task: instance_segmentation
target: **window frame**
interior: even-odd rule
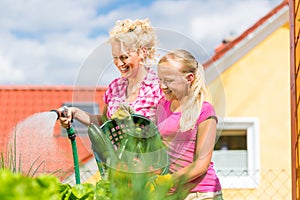
[[[228,118],[220,119],[217,127],[218,131],[217,133],[221,135],[221,130],[246,130],[247,138],[247,175],[239,176],[223,176],[222,173],[218,173],[218,169],[215,168],[217,174],[223,188],[257,188],[260,180],[260,153],[259,146],[260,148],[259,137],[259,122],[257,118],[247,117],[232,117]],[[229,151],[231,150],[226,150]]]

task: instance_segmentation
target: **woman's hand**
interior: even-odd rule
[[[135,112],[135,110],[128,105],[122,104],[121,104],[119,108],[117,110],[111,117],[111,119],[122,119],[129,118],[131,115],[132,114],[136,113]]]
[[[64,128],[68,128],[72,125],[71,124],[73,121],[74,109],[75,111],[74,107],[67,107],[65,106],[58,109],[58,110],[60,113],[59,119],[62,127]]]
[[[65,106],[58,109],[57,110],[59,113],[59,119],[62,127],[65,128],[69,128],[74,119],[75,119],[81,123],[86,126],[88,126],[92,123],[100,126],[103,122],[103,118],[101,115],[97,114],[92,114],[80,109],[81,108],[75,107],[67,107]],[[104,109],[106,112],[106,105],[104,105]]]

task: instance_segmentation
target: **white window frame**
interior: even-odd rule
[[[248,164],[247,169],[248,167],[247,175],[239,176],[222,176],[222,174],[217,171],[222,169],[215,169],[220,180],[222,188],[232,188],[236,189],[241,188],[257,188],[260,180],[260,162],[259,145],[260,147],[259,140],[259,124],[257,118],[240,118],[242,117],[236,118],[229,118],[219,119],[218,128],[218,132],[222,130],[246,130],[247,136],[247,153],[248,157],[247,158]]]

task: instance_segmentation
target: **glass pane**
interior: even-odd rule
[[[247,131],[245,130],[223,130],[220,136],[217,140],[214,150],[247,150]]]
[[[213,163],[214,161],[215,168],[218,174],[222,174],[222,176],[244,176],[248,175],[248,162],[247,151],[243,150],[222,150],[218,151],[214,151],[213,156]]]

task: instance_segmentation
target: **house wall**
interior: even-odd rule
[[[275,200],[277,194],[279,199],[291,199],[291,183],[290,179],[291,165],[291,148],[290,135],[291,131],[290,122],[290,72],[289,61],[290,57],[289,48],[289,25],[285,24],[284,26],[274,32],[267,38],[221,74],[226,100],[225,117],[256,117],[259,121],[260,142],[259,146],[260,150],[260,171],[261,179],[257,189],[249,191],[245,190],[239,190],[237,191],[224,189],[224,195],[225,199],[239,199],[239,195],[244,198],[253,196],[256,199],[269,199],[268,193],[274,193],[271,198]],[[212,89],[216,83],[212,82]]]

